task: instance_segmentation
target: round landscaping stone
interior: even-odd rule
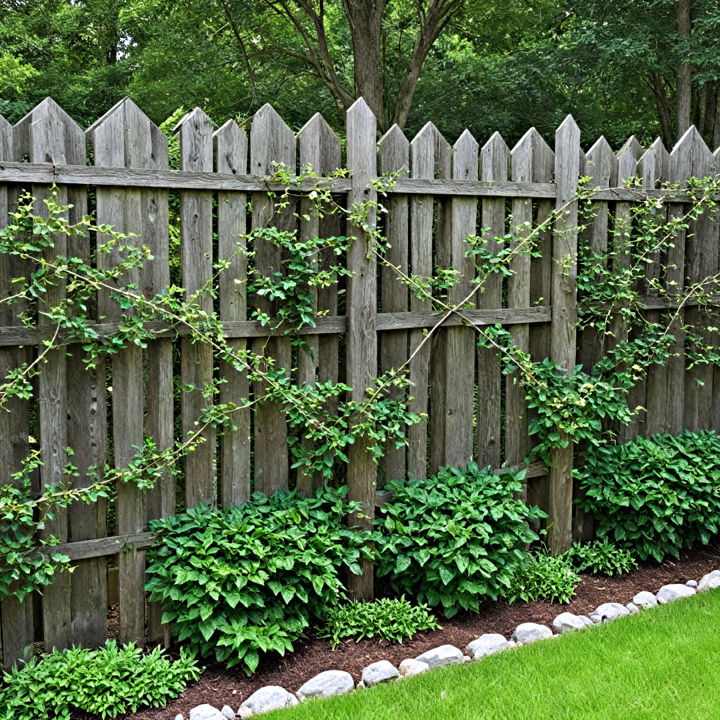
[[[228,705],[224,705],[221,709],[221,712],[227,720],[236,720],[236,715],[234,711]]]
[[[397,679],[400,674],[398,670],[393,664],[386,660],[381,660],[370,665],[364,668],[362,674],[362,681],[365,687],[369,687],[376,684],[386,682]]]
[[[638,613],[639,611],[639,607],[633,603],[632,602],[628,603],[627,603],[625,607],[627,608],[630,614],[630,615],[634,615]]]
[[[415,659],[409,658],[402,661],[398,667],[400,676],[403,677],[408,677],[421,674],[429,670],[430,666],[425,662]]]
[[[279,686],[267,686],[257,690],[241,704],[238,713],[245,718],[292,706],[298,704],[298,699],[284,688]]]
[[[688,580],[685,584],[689,587],[693,588],[697,588],[698,586],[698,581],[697,581],[693,579],[692,580]]]
[[[568,612],[563,612],[554,619],[552,623],[553,627],[558,633],[563,634],[569,632],[586,628],[593,625],[593,622],[586,616],[581,616]]]
[[[553,637],[552,630],[546,626],[540,624],[528,622],[520,624],[515,630],[512,635],[512,640],[519,645],[523,645]]]
[[[657,599],[660,604],[665,604],[680,599],[680,598],[692,596],[696,593],[695,589],[683,584],[668,584],[661,588],[656,595]]]
[[[483,635],[469,643],[466,648],[466,653],[476,660],[478,660],[486,656],[514,647],[516,643],[507,640],[504,636],[496,633],[483,634]]]
[[[417,660],[428,664],[429,668],[439,667],[452,664],[458,664],[463,662],[463,652],[455,646],[447,644],[430,650],[423,653],[416,658]]]
[[[697,591],[700,592],[705,592],[711,590],[720,588],[720,570],[715,570],[702,577],[698,584]]]
[[[641,591],[634,596],[632,602],[641,610],[657,606],[657,599],[653,593],[646,591]]]
[[[181,714],[177,714],[174,720],[185,720],[184,716]]]
[[[252,717],[253,715],[252,711],[246,707],[240,707],[238,711],[237,716],[242,720],[246,720]]]
[[[190,710],[189,716],[189,720],[227,720],[220,710],[208,704],[202,704]]]
[[[301,686],[296,694],[298,699],[302,701],[313,698],[331,697],[345,694],[355,689],[355,684],[351,675],[345,671],[333,670],[329,670],[320,673]]]
[[[604,603],[599,606],[589,614],[589,618],[596,624],[612,621],[620,617],[629,615],[630,613],[627,607],[619,603]]]

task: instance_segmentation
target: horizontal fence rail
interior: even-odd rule
[[[662,212],[677,213],[693,198],[683,181],[718,174],[720,163],[692,127],[670,152],[658,140],[645,150],[633,137],[615,153],[603,137],[583,152],[578,125],[569,116],[558,129],[552,148],[533,128],[511,149],[497,132],[482,147],[467,130],[452,145],[431,122],[410,139],[396,126],[378,139],[374,117],[361,99],[349,111],[345,144],[319,114],[294,133],[269,105],[258,110],[247,131],[231,121],[216,129],[201,109],[190,111],[176,128],[177,151],[171,154],[168,140],[131,100],[124,99],[85,131],[49,98],[13,127],[0,116],[0,228],[6,224],[24,191],[43,201],[55,185],[59,202],[72,205],[68,220],[76,222],[88,212],[149,248],[155,258],[132,279],[147,298],[178,282],[189,294],[211,281],[215,298],[203,298],[203,309],[215,312],[232,351],[262,350],[299,385],[347,382],[357,401],[381,374],[405,364],[412,384],[410,409],[427,417],[408,429],[408,448],[389,447],[377,466],[357,443],[336,482],[348,484],[350,497],[362,503],[369,521],[390,495],[383,488],[390,479],[428,476],[440,467],[474,462],[503,471],[526,469],[525,497],[549,512],[549,543],[558,550],[587,530],[586,520],[573,510],[572,471],[579,461],[572,446],[554,451],[551,466],[524,463],[533,442],[527,430],[531,417],[522,387],[503,374],[497,352],[477,345],[476,331],[493,324],[507,327],[515,345],[537,361],[548,357],[566,368],[597,363],[599,339],[587,330],[577,333],[575,319],[584,302],[575,285],[578,248],[607,249],[617,242],[634,203],[662,199]],[[152,543],[148,522],[202,502],[224,506],[241,504],[255,491],[270,493],[292,487],[311,492],[320,482],[292,471],[286,418],[278,407],[265,403],[240,408],[234,418],[239,430],[217,438],[209,431],[199,451],[188,456],[178,485],[168,473],[151,492],[120,486],[110,513],[105,503],[59,512],[48,529],[61,543],[51,551],[68,555],[77,571],[57,577],[43,595],[0,603],[0,647],[3,665],[10,666],[40,640],[46,648],[100,644],[105,639],[108,603],[117,600],[121,640],[142,643],[164,637],[158,609],[145,600],[145,554]],[[205,401],[197,390],[174,397],[175,385],[195,387],[222,378],[217,403],[259,397],[264,388],[230,367],[215,368],[211,348],[191,340],[188,326],[152,321],[147,348],[127,348],[89,372],[72,335],[58,336],[67,346],[50,354],[29,401],[14,398],[0,415],[0,463],[5,484],[31,450],[41,451],[44,465],[34,480],[36,493],[62,476],[69,446],[83,485],[90,465],[125,467],[148,435],[164,450],[192,430]],[[269,275],[281,268],[278,249],[258,244],[252,259],[235,250],[257,230],[272,225],[306,237],[355,237],[342,264],[350,273],[336,285],[312,291],[318,318],[298,331],[304,345],[298,349],[277,319],[279,306],[247,291],[250,268]],[[682,348],[667,367],[653,368],[633,391],[631,402],[648,410],[619,437],[709,427],[720,430],[719,369],[686,371]],[[0,302],[0,366],[4,375],[19,364],[33,361],[57,329],[40,314],[29,321],[20,307]],[[703,220],[675,244],[664,281],[681,289],[702,271],[719,271],[720,224]],[[481,235],[492,250],[522,237],[521,231],[538,230],[537,253],[513,257],[511,277],[489,276],[477,293],[467,237]],[[385,210],[358,228],[345,215],[316,217],[308,213],[310,192],[327,189],[341,206],[375,199]],[[459,280],[446,297],[417,297],[396,275],[430,277],[440,268],[455,268]],[[646,287],[632,309],[650,319],[669,309],[698,314],[698,302],[676,302],[652,293],[653,267],[648,267]],[[101,292],[91,328],[100,339],[113,335],[126,318]],[[13,280],[29,268],[0,259],[0,301],[13,294]],[[384,266],[369,251],[375,223],[389,242]],[[86,237],[67,249],[89,261],[103,238]],[[357,598],[372,595],[372,568],[351,588]],[[577,219],[577,192],[594,205],[590,221]],[[289,207],[276,213],[272,196],[290,189]],[[454,306],[468,298],[463,307],[438,311],[434,299]],[[214,263],[225,260],[231,267],[215,278]],[[257,309],[272,319],[263,325],[254,317]],[[291,181],[277,182],[280,165]],[[308,164],[318,177],[302,178]],[[63,299],[60,286],[48,303]]]

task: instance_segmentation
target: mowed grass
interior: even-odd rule
[[[330,699],[309,701],[289,710],[273,713],[271,717],[286,720],[566,720],[674,720],[720,718],[720,590],[688,598],[598,627],[512,650],[477,662],[435,670],[424,675]]]

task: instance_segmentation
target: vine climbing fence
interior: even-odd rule
[[[537,360],[547,357],[566,369],[595,363],[601,338],[577,329],[576,257],[579,242],[600,252],[623,242],[622,220],[637,202],[664,194],[658,184],[717,174],[720,163],[692,127],[669,153],[658,140],[645,150],[633,137],[616,153],[602,137],[583,153],[579,129],[570,116],[557,129],[553,148],[532,128],[511,150],[497,132],[481,147],[467,130],[452,146],[430,122],[410,141],[397,126],[377,140],[375,117],[361,99],[348,112],[346,145],[318,114],[295,134],[269,105],[260,109],[245,130],[231,120],[217,130],[199,108],[179,122],[179,168],[171,168],[167,137],[127,98],[84,131],[49,98],[13,127],[0,116],[0,228],[26,190],[40,202],[55,188],[73,223],[91,211],[98,222],[133,235],[149,248],[154,258],[132,276],[136,287],[148,296],[164,292],[174,276],[189,295],[215,282],[203,301],[206,312],[217,311],[232,349],[257,348],[300,384],[344,382],[359,401],[378,375],[407,363],[412,397],[409,409],[425,419],[409,427],[407,446],[390,445],[379,464],[357,444],[337,481],[346,483],[370,522],[386,479],[425,476],[441,466],[474,462],[499,468],[520,466],[531,448],[527,402],[522,386],[504,374],[497,350],[477,345],[473,327],[508,327],[514,344]],[[169,472],[150,491],[121,483],[109,513],[107,503],[81,504],[58,511],[46,530],[57,537],[75,572],[58,574],[42,595],[5,598],[0,607],[3,662],[8,666],[40,639],[47,648],[99,644],[106,638],[109,601],[117,599],[120,639],[141,642],[162,635],[158,611],[145,602],[144,554],[152,541],[147,521],[199,503],[242,504],[254,490],[265,493],[296,486],[307,491],[320,481],[292,470],[285,414],[273,403],[244,404],[258,390],[243,372],[215,365],[212,349],[175,326],[156,323],[152,340],[125,348],[89,371],[80,348],[71,344],[47,353],[31,399],[11,398],[0,416],[0,482],[9,483],[30,450],[39,449],[43,463],[32,478],[37,489],[63,479],[70,447],[78,486],[90,466],[127,465],[148,435],[163,449],[193,430],[208,401],[198,390],[219,379],[217,403],[236,402],[235,430],[216,438],[208,427],[202,444],[185,457],[181,482]],[[304,237],[346,234],[355,238],[343,258],[349,274],[312,296],[319,316],[302,330],[302,348],[279,328],[256,321],[247,287],[248,261],[260,275],[279,271],[280,251],[268,245],[257,248],[254,256],[235,252],[240,237],[271,222]],[[687,372],[681,347],[665,366],[652,367],[632,389],[631,402],[647,409],[621,431],[621,440],[642,434],[720,427],[720,373],[710,365]],[[459,312],[444,312],[397,280],[397,273],[430,277],[440,267],[460,271],[445,301],[455,306],[472,292],[475,269],[467,238],[481,236],[489,247],[538,227],[538,252],[513,257],[510,275],[492,274]],[[638,311],[652,316],[668,310],[668,300],[653,293],[651,278],[676,287],[719,271],[720,224],[709,217],[675,239],[661,277],[652,262]],[[550,544],[560,550],[583,528],[573,512],[573,446],[554,448],[550,466],[538,461],[527,466],[527,497],[549,512]],[[0,375],[34,359],[57,328],[42,314],[29,324],[24,306],[0,302]],[[323,182],[338,203],[374,208],[360,228],[344,215],[304,213],[302,206]],[[274,193],[284,193],[276,168],[299,174],[310,165],[316,174],[293,185],[296,212],[276,213]],[[96,306],[98,338],[126,322],[121,307],[100,295]],[[0,301],[13,295],[14,279],[26,271],[15,257],[0,256]],[[63,252],[93,262],[100,234],[68,238]],[[588,223],[578,222],[577,184],[584,174],[594,211]],[[369,251],[376,209],[377,221],[388,243],[385,264]],[[689,201],[680,188],[661,212],[680,212]],[[353,588],[358,597],[372,594],[372,573],[366,571]],[[214,264],[228,257],[230,266],[215,280]],[[262,301],[256,305],[271,316],[278,306]],[[179,227],[178,254],[174,253],[175,216]],[[63,286],[58,285],[52,302],[62,300]],[[372,182],[391,173],[391,183]]]

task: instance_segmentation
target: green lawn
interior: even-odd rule
[[[700,595],[601,626],[506,652],[471,664],[440,669],[390,685],[379,686],[329,700],[311,701],[271,716],[287,720],[424,720],[566,720],[667,720],[720,718],[720,591]]]

